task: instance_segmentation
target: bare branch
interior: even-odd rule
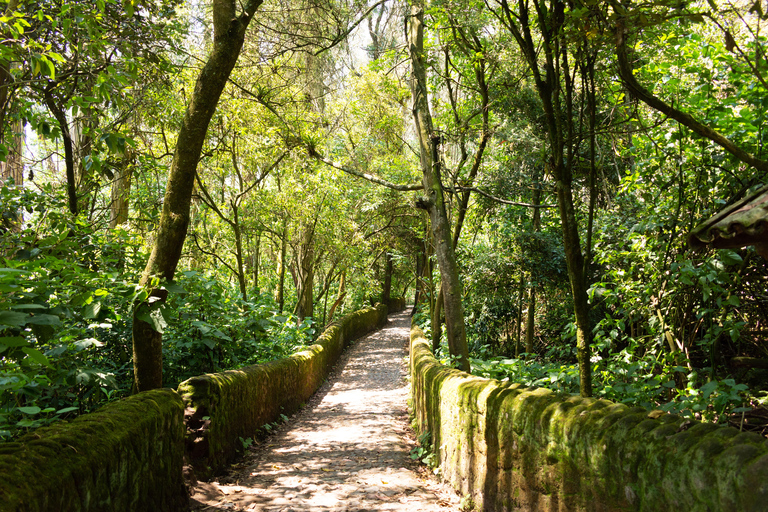
[[[530,208],[542,208],[546,209],[551,208],[556,208],[558,205],[551,204],[547,204],[537,205],[526,203],[516,202],[503,199],[496,197],[482,190],[475,187],[466,187],[456,186],[455,188],[459,190],[466,190],[473,191],[495,202],[508,205],[525,207]]]

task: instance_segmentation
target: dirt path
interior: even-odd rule
[[[310,401],[308,405],[270,436],[249,451],[244,460],[233,466],[232,471],[217,482],[200,483],[193,489],[192,510],[301,511],[401,511],[420,512],[457,511],[459,498],[409,458],[410,450],[415,446],[407,412],[408,385],[406,381],[406,361],[410,320],[406,312],[390,316],[390,321],[384,328],[356,341],[345,353],[328,381]]]

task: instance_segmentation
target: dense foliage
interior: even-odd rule
[[[768,352],[764,334],[768,315],[766,262],[751,247],[691,252],[686,237],[697,224],[768,180],[764,167],[768,103],[766,19],[761,3],[659,1],[633,5],[604,2],[434,0],[430,2],[265,2],[258,11],[204,139],[194,183],[188,231],[172,281],[149,276],[145,287],[138,284],[157,239],[168,176],[186,110],[205,59],[214,51],[213,2],[153,0],[54,1],[0,0],[0,174],[4,180],[0,193],[0,437],[6,438],[51,421],[82,413],[131,392],[133,315],[162,334],[163,385],[174,385],[190,376],[280,358],[308,344],[331,320],[364,304],[404,294],[419,304],[419,321],[445,343],[437,243],[429,229],[430,195],[420,190],[421,158],[412,116],[411,62],[416,62],[401,28],[414,20],[408,9],[423,6],[426,87],[434,131],[429,142],[440,171],[458,266],[471,366],[476,374],[578,393],[590,373],[593,396],[720,421],[748,413],[763,401]],[[759,161],[749,164],[681,117],[660,112],[623,73],[626,53],[634,80],[658,99],[723,135]]]

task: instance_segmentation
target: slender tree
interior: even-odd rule
[[[138,297],[134,308],[133,331],[134,391],[142,391],[162,387],[162,326],[161,313],[158,307],[166,298],[168,292],[160,283],[173,280],[187,233],[190,217],[190,205],[198,162],[211,118],[215,112],[218,101],[242,49],[247,28],[263,0],[248,0],[242,3],[242,9],[238,10],[238,3],[233,0],[213,0],[214,37],[211,52],[198,77],[183,119],[170,169],[157,236],[140,282],[145,291]]]

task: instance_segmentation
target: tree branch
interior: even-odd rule
[[[399,191],[414,191],[423,189],[423,184],[408,184],[404,185],[396,184],[370,174],[347,167],[340,163],[326,159],[311,148],[308,148],[309,155],[318,161],[349,174],[369,181],[388,188]]]
[[[681,111],[666,103],[641,85],[635,77],[627,53],[625,28],[623,22],[618,21],[616,31],[616,52],[620,76],[626,87],[638,98],[651,107],[679,122],[699,135],[708,139],[720,146],[741,161],[762,171],[768,173],[768,161],[762,160],[735,145],[732,141],[708,126],[698,121],[689,114]]]
[[[476,192],[485,197],[495,202],[508,205],[516,206],[520,206],[530,208],[542,208],[546,209],[551,208],[556,208],[558,205],[548,204],[537,205],[526,203],[516,202],[503,199],[494,196],[482,190],[475,187],[468,187],[456,186],[455,188],[459,190],[467,190]]]

